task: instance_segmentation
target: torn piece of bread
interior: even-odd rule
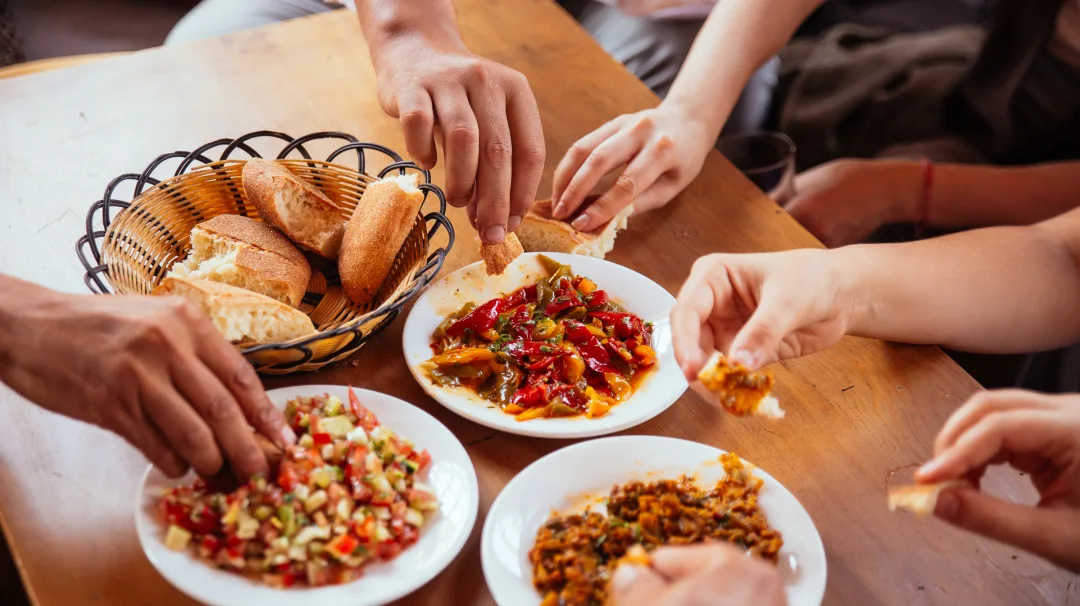
[[[552,214],[552,200],[542,200],[535,202],[515,232],[526,252],[559,252],[585,255],[603,259],[613,248],[618,231],[626,228],[628,218],[633,212],[632,205],[627,206],[608,222],[591,232],[581,232],[571,227],[569,223],[553,219]],[[591,196],[585,202],[586,206],[598,197]]]
[[[242,183],[246,194],[264,221],[276,227],[300,246],[330,260],[337,258],[344,230],[344,220],[337,208],[324,193],[298,177],[283,165],[276,162],[256,158],[247,161],[242,172]]]
[[[175,264],[168,275],[193,280],[204,279],[242,288],[271,297],[292,307],[299,305],[310,280],[311,269],[304,255],[280,232],[263,222],[243,216],[230,214],[218,216],[195,226],[190,233],[191,249],[184,262]]]
[[[943,482],[930,484],[918,484],[901,486],[888,489],[888,502],[890,511],[894,512],[898,510],[906,511],[921,516],[933,515],[938,498],[943,491],[970,485],[966,480],[951,480]]]
[[[424,195],[418,184],[419,174],[412,174],[389,176],[368,185],[353,215],[348,222],[342,243],[338,266],[343,289],[348,297],[359,305],[365,305],[371,301],[390,272],[398,253],[412,229],[424,200]]]
[[[502,243],[492,245],[481,243],[480,254],[483,261],[488,275],[501,275],[510,264],[524,251],[521,242],[513,232],[507,234]]]
[[[191,301],[207,314],[215,327],[227,340],[236,343],[278,343],[317,333],[310,318],[305,314],[269,297],[240,288],[206,280],[190,280],[173,276],[165,278],[152,294],[158,296],[176,295]]]
[[[783,418],[785,413],[780,407],[778,400],[770,394],[774,381],[771,373],[764,371],[751,371],[740,364],[734,363],[718,352],[714,352],[698,376],[699,381],[704,389],[715,397],[718,403],[731,414],[738,416],[754,415],[777,419]]]

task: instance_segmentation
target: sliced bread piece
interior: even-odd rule
[[[965,480],[950,480],[944,482],[929,484],[918,484],[901,486],[889,489],[888,494],[889,509],[893,512],[900,510],[906,511],[921,516],[933,515],[939,495],[946,490],[964,487],[971,484]]]
[[[618,231],[626,228],[629,216],[634,212],[632,205],[626,207],[610,220],[595,230],[588,232],[581,232],[575,229],[567,222],[556,220],[552,217],[552,200],[541,200],[535,202],[516,231],[518,237],[525,251],[534,252],[559,252],[585,255],[603,259],[612,250]],[[585,207],[595,200],[597,196],[591,196],[585,200]]]
[[[338,265],[343,290],[350,299],[359,305],[366,305],[372,300],[390,272],[398,253],[411,231],[424,200],[424,195],[418,185],[418,174],[388,176],[368,185],[353,215],[348,222],[342,243]]]
[[[300,246],[330,260],[337,258],[344,230],[344,221],[337,208],[324,193],[295,175],[283,165],[276,162],[256,158],[247,161],[242,172],[242,182],[247,197],[254,205],[263,220],[279,229]]]
[[[506,235],[502,243],[492,245],[481,243],[480,254],[483,261],[488,275],[501,275],[510,264],[524,251],[521,243],[515,234],[511,232]]]
[[[159,296],[173,295],[182,297],[194,303],[207,314],[217,330],[228,340],[235,343],[278,343],[317,333],[310,318],[305,314],[269,297],[227,284],[205,280],[191,280],[174,276],[165,278],[152,294]]]
[[[305,257],[283,234],[264,222],[238,215],[224,214],[194,226],[190,234],[191,250],[184,261],[175,265],[168,275],[193,280],[203,279],[235,286],[268,296],[292,307],[299,305],[310,280],[311,269]]]
[[[741,365],[729,360],[718,352],[714,352],[698,376],[698,380],[706,392],[712,395],[719,404],[730,413],[737,416],[755,415],[777,419],[783,418],[785,413],[780,407],[778,400],[771,395],[774,380],[772,374],[766,371],[752,371]]]

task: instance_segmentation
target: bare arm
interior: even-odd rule
[[[388,44],[400,39],[417,36],[433,41],[449,44],[454,44],[464,48],[457,26],[456,15],[450,0],[358,0],[356,4],[358,16],[374,62],[382,49]]]
[[[944,228],[1001,225],[1028,225],[1054,217],[1080,205],[1080,162],[1063,162],[1020,167],[1004,167],[945,164],[936,167],[935,181],[929,207],[928,224]]]
[[[825,0],[722,0],[715,6],[695,40],[688,56],[663,104],[679,108],[708,125],[712,140],[718,136],[746,84],[757,69],[786,45],[802,22]]]
[[[1080,210],[1075,210],[1035,226],[987,228],[916,243],[843,247],[828,254],[833,257],[831,265],[844,275],[853,310],[849,334],[911,343],[938,344],[963,350],[986,352],[1013,352],[1045,350],[1080,341]]]

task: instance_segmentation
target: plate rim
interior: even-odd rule
[[[420,413],[445,430],[453,439],[452,444],[459,448],[468,464],[468,483],[466,496],[470,501],[466,522],[442,561],[423,574],[401,575],[406,579],[416,579],[420,582],[407,582],[387,593],[382,602],[360,602],[363,593],[359,591],[354,603],[374,606],[389,603],[409,595],[421,589],[449,567],[463,551],[473,533],[479,513],[479,484],[475,466],[465,446],[455,434],[433,415],[412,403],[392,395],[369,389],[345,385],[318,384],[288,386],[266,390],[273,403],[273,392],[293,392],[287,398],[297,397],[300,390],[320,393],[332,393],[328,390],[346,390],[351,387],[362,399],[365,394],[374,394],[411,407],[414,413]],[[163,540],[157,536],[153,522],[142,510],[145,506],[147,480],[156,468],[151,463],[144,472],[135,491],[133,525],[141,551],[154,569],[173,587],[185,595],[197,601],[209,604],[221,604],[226,602],[206,601],[206,596],[193,594],[186,585],[177,581],[173,572],[162,569],[146,543],[156,540],[163,545]],[[320,590],[341,591],[350,587],[356,592],[355,584],[364,581],[362,577],[348,583],[316,588],[301,588],[297,591],[282,590],[280,594],[284,599],[318,600]],[[191,564],[205,567],[213,573],[237,577],[242,576],[206,565],[187,552],[187,558]],[[248,603],[249,598],[242,598],[244,604]]]
[[[716,446],[687,439],[651,434],[613,436],[582,441],[559,448],[537,459],[515,474],[499,492],[488,508],[481,531],[480,544],[481,567],[485,582],[496,604],[503,606],[511,602],[500,600],[496,590],[498,586],[489,580],[494,574],[489,568],[495,564],[490,563],[495,556],[491,554],[494,529],[492,515],[511,491],[520,483],[524,484],[529,471],[557,453],[588,448],[596,448],[598,443],[648,441],[674,443],[685,443],[700,447],[706,447],[723,454],[731,452]],[[753,467],[756,472],[764,474],[791,495],[810,522],[815,544],[822,556],[822,569],[820,591],[815,592],[816,603],[820,605],[823,601],[827,589],[828,573],[828,560],[823,540],[815,522],[797,496],[771,474],[740,456],[740,460],[745,464]]]
[[[408,342],[410,334],[418,329],[409,330],[418,322],[416,312],[419,306],[427,300],[432,291],[455,276],[480,267],[484,261],[478,261],[461,267],[431,283],[421,296],[417,298],[405,320],[402,333],[402,351],[410,374],[428,396],[453,413],[466,419],[489,428],[511,434],[534,438],[551,439],[585,439],[613,434],[642,425],[666,411],[687,393],[690,385],[676,366],[678,385],[683,388],[677,392],[673,389],[670,395],[656,400],[671,400],[650,410],[647,414],[634,417],[623,422],[608,425],[598,424],[594,420],[573,422],[582,424],[585,429],[568,431],[546,431],[532,428],[529,422],[512,425],[495,421],[477,412],[446,402],[451,401],[442,397],[446,390],[437,387],[424,377],[421,366],[410,363]],[[525,256],[540,255],[550,256],[558,261],[561,256],[567,264],[573,264],[575,259],[582,259],[589,263],[599,262],[631,273],[653,285],[667,298],[664,302],[674,306],[676,299],[664,288],[650,278],[631,268],[607,260],[580,254],[535,251],[522,253],[515,261]]]

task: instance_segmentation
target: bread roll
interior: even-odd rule
[[[207,314],[217,330],[228,340],[235,343],[278,343],[313,334],[317,332],[309,317],[303,313],[269,297],[229,285],[205,280],[191,280],[174,276],[168,277],[152,292],[157,296],[173,295],[182,297],[194,303]]]
[[[272,298],[295,308],[299,305],[310,280],[311,269],[304,255],[280,232],[263,222],[239,215],[220,215],[193,227],[190,235],[191,249],[186,259],[174,267],[168,275],[193,280],[204,279],[246,289]]]
[[[917,515],[924,516],[933,514],[940,494],[946,490],[960,488],[971,485],[965,480],[950,480],[939,483],[907,485],[888,489],[888,502],[890,511],[894,512],[898,510],[908,511]]]
[[[626,228],[628,218],[633,212],[632,205],[625,208],[605,224],[590,232],[581,232],[573,228],[569,223],[552,218],[552,200],[536,201],[515,232],[525,251],[534,252],[559,252],[585,255],[603,259],[613,248],[617,232]],[[586,201],[586,205],[595,200],[597,196],[590,196]]]
[[[343,289],[347,296],[359,305],[366,305],[374,298],[379,288],[390,272],[394,261],[412,228],[424,199],[423,193],[418,186],[418,174],[390,176],[368,185],[353,215],[348,222],[341,248],[339,263],[339,272]]]
[[[488,275],[501,275],[505,270],[524,250],[517,236],[511,232],[506,235],[502,243],[493,245],[481,244],[480,255],[485,264],[485,268]]]
[[[300,246],[326,258],[332,259],[337,258],[344,229],[344,221],[337,208],[324,193],[293,174],[283,165],[263,159],[252,159],[247,161],[242,172],[242,183],[248,199],[252,201],[263,220],[279,229]]]

